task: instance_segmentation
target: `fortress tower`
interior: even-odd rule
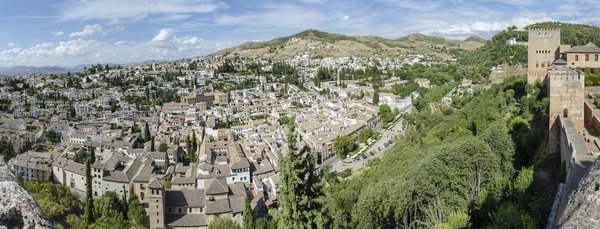
[[[584,74],[581,72],[574,69],[570,69],[562,65],[553,65],[549,70],[549,79],[548,84],[550,104],[549,105],[549,152],[554,153],[559,142],[560,125],[557,121],[558,117],[571,119],[575,125],[576,130],[581,133],[584,129]]]
[[[545,81],[548,76],[548,69],[555,60],[559,58],[560,38],[560,29],[550,28],[549,29],[543,28],[533,28],[528,30],[528,83],[532,84],[538,79]]]

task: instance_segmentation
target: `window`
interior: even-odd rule
[[[598,61],[598,54],[595,54],[595,61]]]
[[[575,55],[575,61],[578,61],[578,55]]]
[[[564,118],[568,118],[568,109],[564,109],[563,111],[564,115],[563,113]]]
[[[589,54],[585,54],[585,61],[589,61]]]
[[[546,66],[545,65],[543,62],[541,65],[542,68]]]
[[[179,210],[179,213],[182,213],[182,208],[177,209]]]

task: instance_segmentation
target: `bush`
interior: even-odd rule
[[[349,177],[352,173],[352,170],[349,168],[348,168],[344,170],[339,174],[341,178],[345,178]]]

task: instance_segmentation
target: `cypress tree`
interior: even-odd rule
[[[252,211],[249,198],[246,198],[245,203],[245,207],[243,213],[243,229],[255,229],[254,224],[253,211]]]
[[[193,131],[192,136],[192,142],[191,140],[192,150],[190,156],[190,162],[195,163],[196,161],[197,143],[195,131]]]
[[[95,150],[92,144],[90,147],[91,148],[90,151],[90,156],[91,164],[94,164],[96,160],[95,154]]]
[[[150,151],[153,152],[155,151],[155,142],[154,137],[151,137],[151,143],[150,148],[151,146]]]
[[[85,211],[84,215],[87,224],[90,225],[94,222],[94,216],[93,212],[94,206],[93,206],[92,185],[91,164],[91,159],[86,160],[86,200]]]
[[[168,168],[169,166],[169,160],[168,153],[169,152],[165,151],[164,155],[165,159],[164,166],[165,173]]]
[[[146,142],[149,141],[150,141],[151,137],[151,135],[148,122],[145,123],[144,137]]]

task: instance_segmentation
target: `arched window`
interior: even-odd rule
[[[575,61],[578,61],[578,55],[575,55]]]

